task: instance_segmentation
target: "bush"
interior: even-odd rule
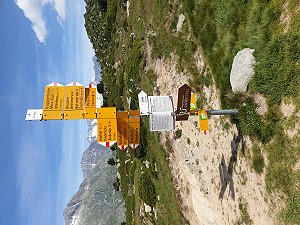
[[[177,130],[175,131],[174,140],[181,138],[182,134],[182,130],[180,129],[181,130]]]
[[[295,198],[290,201],[289,202],[286,210],[284,214],[284,216],[286,220],[295,224],[300,224],[300,198]]]
[[[257,106],[253,101],[251,98],[248,98],[239,111],[238,116],[243,134],[246,134],[259,140],[260,140],[261,136],[261,128],[262,124],[261,120],[259,116],[256,112],[255,109]]]
[[[262,156],[261,151],[257,146],[254,146],[252,150],[253,155],[252,160],[252,166],[256,173],[260,173],[259,174],[263,172],[264,166],[265,166],[263,154]]]
[[[115,162],[114,158],[109,158],[109,160],[107,162],[108,164],[113,166],[116,165],[116,160]]]
[[[142,173],[139,180],[139,185],[138,189],[139,195],[144,203],[151,206],[152,207],[154,207],[156,202],[156,193],[154,185],[148,172],[147,171],[143,173]]]

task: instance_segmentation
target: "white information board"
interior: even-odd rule
[[[174,130],[175,128],[175,116],[174,111],[173,100],[172,96],[150,96],[148,97],[149,105],[149,111],[150,115],[149,119],[150,127],[150,131],[161,131]]]

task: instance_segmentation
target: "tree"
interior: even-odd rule
[[[103,94],[104,92],[104,85],[103,81],[100,81],[99,85],[98,83],[97,85],[97,89],[98,93]]]
[[[108,164],[113,166],[116,165],[116,160],[115,162],[114,158],[110,158],[107,162]]]

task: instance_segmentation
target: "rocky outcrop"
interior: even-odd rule
[[[254,49],[246,48],[238,52],[234,58],[230,75],[230,81],[233,93],[244,93],[247,91],[248,85],[254,74],[254,71],[255,59],[253,55],[254,51]]]

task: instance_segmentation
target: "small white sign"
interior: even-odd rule
[[[28,109],[27,112],[25,119],[26,120],[30,120],[28,121],[35,120],[42,120],[43,109]]]
[[[146,93],[143,91],[141,91],[138,95],[139,104],[140,114],[141,116],[145,115],[149,115],[148,97]]]

